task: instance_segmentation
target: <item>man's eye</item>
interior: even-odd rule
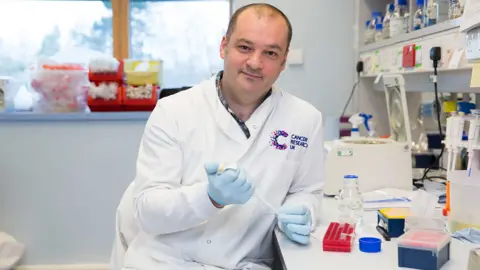
[[[241,51],[246,52],[250,51],[250,48],[247,46],[241,45],[237,47],[241,50]]]
[[[267,55],[272,57],[276,57],[278,54],[276,52],[272,51],[270,51],[266,52]]]

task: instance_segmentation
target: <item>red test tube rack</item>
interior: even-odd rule
[[[341,224],[337,222],[331,222],[324,236],[323,241],[323,251],[342,252],[351,252],[353,241],[355,237],[354,233],[355,229],[355,225],[346,223]]]

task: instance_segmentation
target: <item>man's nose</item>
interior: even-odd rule
[[[261,70],[263,66],[263,63],[262,54],[257,52],[251,53],[247,61],[248,66],[257,71]]]

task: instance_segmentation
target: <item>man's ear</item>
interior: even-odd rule
[[[224,59],[227,52],[227,49],[228,41],[226,36],[223,36],[220,46],[220,56],[223,60]]]

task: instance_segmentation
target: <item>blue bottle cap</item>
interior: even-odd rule
[[[382,30],[383,29],[383,25],[381,23],[377,23],[379,24],[376,24],[376,30]],[[368,128],[367,129],[368,131]]]
[[[345,175],[344,178],[347,179],[358,179],[358,176],[356,175]]]
[[[418,7],[419,6],[424,6],[425,5],[425,1],[423,0],[418,0],[416,2]]]
[[[359,247],[360,251],[367,253],[377,253],[381,251],[381,246],[382,240],[378,238],[370,237],[363,237],[359,239]]]
[[[381,17],[382,17],[382,13],[378,11],[374,11],[373,13],[372,11],[372,18]]]
[[[407,5],[407,0],[398,0],[398,5],[404,6]]]
[[[389,3],[389,8],[387,9],[391,12],[393,12],[395,8],[395,6],[392,2],[390,5]]]

